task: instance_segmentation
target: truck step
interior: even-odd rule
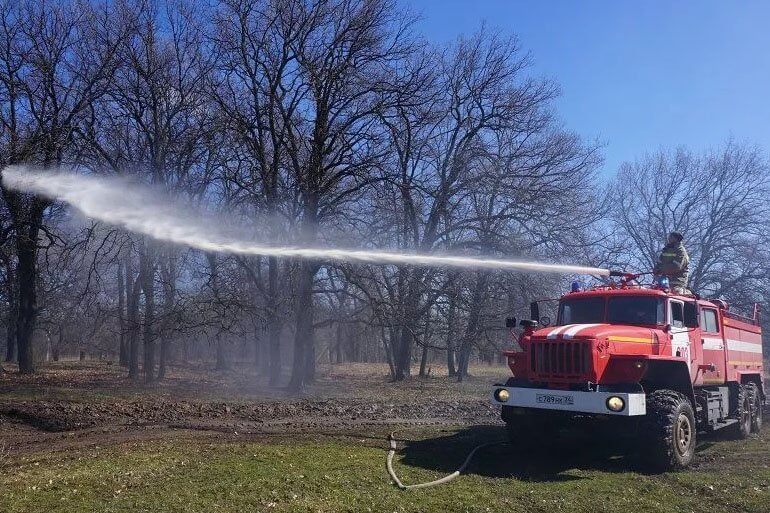
[[[712,424],[712,429],[715,430],[721,429],[737,423],[740,422],[736,419],[726,419]]]

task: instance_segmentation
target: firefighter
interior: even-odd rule
[[[683,244],[683,236],[680,232],[674,231],[668,234],[667,243],[660,253],[659,259],[653,271],[656,275],[668,277],[671,290],[677,293],[688,293],[687,285],[689,272],[689,256]]]

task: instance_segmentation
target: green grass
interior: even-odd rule
[[[0,473],[0,511],[11,513],[35,511],[90,512],[146,511],[181,512],[330,512],[339,511],[362,512],[448,512],[452,511],[567,512],[766,512],[770,510],[770,441],[765,438],[739,442],[720,442],[700,451],[698,468],[690,471],[658,475],[645,475],[629,471],[618,460],[580,456],[565,462],[553,454],[524,463],[505,445],[480,454],[468,473],[450,484],[431,489],[402,492],[393,487],[384,468],[385,444],[369,439],[340,441],[275,439],[267,441],[204,443],[188,439],[120,444],[104,448],[94,447],[73,452],[41,454],[12,459]],[[405,483],[434,479],[460,463],[468,447],[480,440],[460,433],[451,433],[409,445],[396,467]],[[487,432],[483,437],[498,436]]]

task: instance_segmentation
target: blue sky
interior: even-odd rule
[[[532,52],[535,74],[556,79],[563,92],[556,106],[565,127],[590,139],[597,138],[605,144],[603,174],[612,175],[620,163],[656,149],[684,145],[699,150],[717,147],[730,137],[738,141],[760,144],[767,152],[770,148],[770,1],[621,1],[413,0],[405,1],[423,17],[417,28],[430,39],[439,42],[453,41],[460,33],[472,33],[485,20],[489,28],[517,34],[523,48]]]

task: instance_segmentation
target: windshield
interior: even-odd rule
[[[664,302],[662,298],[633,296],[612,297],[608,300],[604,297],[579,298],[562,300],[559,307],[558,325],[607,322],[613,324],[639,324],[648,325],[664,323]],[[606,317],[605,314],[605,302],[606,304]]]
[[[573,299],[561,301],[559,311],[559,325],[586,323],[602,323],[604,318],[605,297],[593,297],[591,298]]]
[[[609,300],[607,316],[609,324],[640,324],[647,325],[662,324],[664,321],[664,302],[662,298],[650,297],[629,296],[627,297],[616,297]]]

